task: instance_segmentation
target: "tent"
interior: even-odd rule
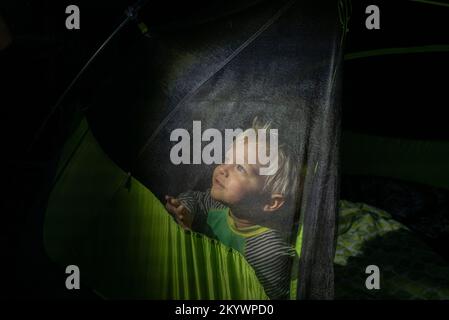
[[[202,128],[215,128],[223,133],[227,128],[246,128],[255,116],[267,117],[297,157],[298,185],[293,208],[283,226],[289,230],[288,241],[296,254],[285,274],[289,282],[289,298],[329,299],[333,297],[333,261],[335,248],[338,177],[340,63],[344,31],[341,27],[342,4],[323,2],[289,1],[257,1],[217,3],[197,11],[199,15],[169,23],[158,23],[146,18],[145,5],[139,15],[140,21],[122,25],[97,60],[81,78],[90,95],[73,125],[74,130],[65,145],[47,207],[44,233],[46,252],[55,261],[62,265],[74,264],[79,266],[85,280],[99,295],[110,298],[197,299],[268,299],[260,277],[239,252],[203,235],[181,229],[164,210],[164,194],[176,195],[185,190],[204,190],[210,182],[213,166],[202,164],[179,166],[170,161],[171,133],[179,127],[191,133],[193,121],[201,121]]]

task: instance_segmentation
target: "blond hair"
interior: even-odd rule
[[[277,165],[276,169],[266,176],[264,183],[263,191],[269,192],[270,194],[277,193],[281,194],[288,199],[294,199],[297,187],[299,176],[299,170],[298,168],[299,164],[293,151],[284,143],[279,143],[277,146],[278,151],[274,153],[274,157],[276,157]],[[259,141],[258,134],[260,129],[264,129],[268,131],[272,130],[271,125],[271,121],[262,122],[256,116],[252,122],[252,126],[243,132],[236,136],[236,141],[247,137],[249,131],[254,131],[256,135],[256,141]],[[270,141],[266,134],[266,141],[265,141],[267,148],[270,148]],[[270,149],[270,157],[272,153]]]

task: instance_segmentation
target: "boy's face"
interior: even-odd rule
[[[252,209],[263,208],[263,188],[266,177],[259,175],[259,165],[257,160],[255,165],[248,163],[248,152],[257,152],[257,143],[249,143],[241,140],[234,143],[226,154],[225,163],[217,166],[213,172],[211,194],[214,199],[222,202],[232,208],[235,207]],[[241,149],[237,152],[240,147]]]

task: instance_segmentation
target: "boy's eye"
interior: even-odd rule
[[[236,167],[238,171],[242,173],[246,173],[247,172],[243,166],[239,165],[236,166]]]

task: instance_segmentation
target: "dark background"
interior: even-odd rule
[[[57,111],[50,119],[43,134],[31,150],[27,151],[36,133],[60,95],[87,60],[122,20],[124,10],[132,1],[121,0],[113,1],[56,1],[42,0],[30,1],[2,0],[0,12],[10,29],[13,39],[12,45],[0,53],[0,76],[1,82],[0,107],[2,111],[1,141],[3,178],[2,209],[2,255],[3,296],[13,298],[97,298],[88,288],[71,291],[66,290],[64,270],[50,261],[45,254],[42,241],[43,215],[60,148],[68,132],[72,111],[79,107],[94,88],[95,81],[87,79],[68,96],[64,109]],[[446,116],[449,61],[447,52],[374,56],[367,59],[344,60],[343,67],[342,125],[345,130],[391,137],[449,141]],[[375,49],[419,46],[449,43],[448,20],[449,8],[412,1],[359,1],[353,0],[344,50],[346,54]],[[198,19],[213,18],[216,14],[250,4],[254,1],[241,2],[233,8],[232,2],[189,1],[175,7],[174,3],[154,4],[145,15],[146,23],[155,27],[188,20],[192,15]],[[70,4],[79,5],[81,12],[81,30],[66,30],[65,25],[65,7]],[[365,7],[371,4],[379,5],[381,15],[381,30],[367,30],[365,26]]]

